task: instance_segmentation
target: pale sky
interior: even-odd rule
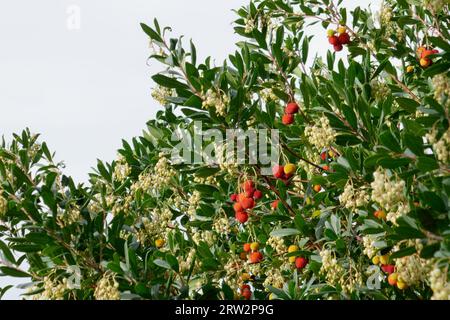
[[[96,163],[96,158],[111,162],[116,156],[116,151],[121,145],[121,139],[128,139],[141,134],[147,120],[151,119],[160,107],[150,96],[152,86],[151,75],[162,68],[157,64],[145,65],[149,54],[148,39],[139,26],[140,21],[151,24],[154,17],[158,18],[161,26],[171,25],[176,35],[184,34],[186,43],[191,37],[197,46],[199,59],[211,55],[219,65],[235,48],[234,43],[240,38],[233,34],[232,22],[236,16],[231,10],[248,4],[248,0],[42,0],[14,0],[3,3],[0,12],[0,134],[9,139],[12,133],[28,127],[35,133],[40,133],[51,149],[56,152],[57,160],[63,160],[66,164],[65,173],[73,176],[77,182],[87,181],[88,173]],[[67,26],[68,8],[80,8],[80,30],[70,30]],[[313,42],[310,52],[318,51],[323,55],[329,47],[325,35]],[[371,3],[373,10],[378,10],[380,0],[366,1],[344,0],[343,5],[350,8]],[[6,299],[18,299],[19,290],[14,289],[5,295]],[[0,288],[12,282],[10,278],[0,278]],[[20,278],[15,284],[25,282]],[[325,32],[318,27],[317,32]]]

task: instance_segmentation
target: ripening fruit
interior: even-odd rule
[[[320,192],[322,188],[321,185],[315,185],[314,184],[313,189],[315,192]]]
[[[243,212],[244,210],[244,209],[240,203],[238,202],[234,204],[233,207],[233,208],[236,213]]]
[[[299,107],[297,103],[295,102],[289,102],[285,109],[285,113],[288,114],[294,114],[298,113],[299,109]]]
[[[290,114],[284,114],[282,117],[282,123],[285,125],[289,125],[293,123],[294,121],[294,115]]]
[[[324,161],[327,159],[327,153],[328,152],[324,151],[320,154],[320,156],[323,162]]]
[[[389,255],[383,255],[381,256],[380,257],[380,261],[382,265],[387,265],[389,262]]]
[[[331,150],[329,150],[328,153],[329,157],[333,158],[335,156],[335,152]]]
[[[235,217],[239,222],[243,224],[243,223],[247,222],[248,218],[248,214],[244,212],[236,212]]]
[[[375,255],[372,259],[372,263],[375,265],[378,265],[380,262],[380,257],[376,255],[376,257]]]
[[[386,219],[386,215],[385,211],[381,210],[378,210],[374,212],[374,216],[379,219],[381,220],[385,220]]]
[[[426,49],[425,47],[421,46],[417,49],[417,54],[420,56],[422,56],[422,54]]]
[[[273,174],[275,178],[279,179],[283,178],[284,174],[284,166],[279,165],[275,165],[272,169]]]
[[[332,36],[328,38],[329,43],[332,45],[336,45],[340,44],[339,39],[337,36]]]
[[[237,200],[237,196],[238,198],[237,194],[232,194],[230,195],[230,199],[232,202],[236,202]]]
[[[335,30],[329,29],[327,31],[327,37],[331,37],[335,35]]]
[[[247,253],[243,251],[244,252],[240,252],[239,256],[241,260],[247,260]]]
[[[420,58],[426,58],[430,55],[438,53],[438,51],[436,50],[425,50],[421,53]]]
[[[242,186],[244,190],[244,191],[248,192],[246,191],[253,191],[254,189],[254,182],[252,180],[248,180],[244,182]]]
[[[290,253],[298,251],[299,249],[297,245],[292,245],[288,247],[288,253]],[[289,262],[292,263],[294,263],[296,259],[296,257],[294,256],[290,256],[289,258]]]
[[[339,43],[339,44],[334,45],[333,47],[336,52],[342,51],[343,47],[343,45]]]
[[[245,193],[240,193],[237,198],[237,200],[240,204],[245,198],[246,200],[247,196]]]
[[[346,26],[339,26],[338,28],[338,32],[340,35],[346,33],[347,30]]]
[[[251,253],[249,259],[251,263],[260,263],[258,262],[262,261],[263,257],[262,253],[258,251],[256,251]]]
[[[397,281],[397,285],[396,283],[398,289],[402,290],[406,288],[407,287],[406,283],[405,283],[401,281]]]
[[[155,241],[155,245],[158,249],[159,248],[163,247],[165,243],[164,239],[158,238],[160,239],[156,239]]]
[[[248,197],[248,198],[243,199],[240,203],[244,210],[245,209],[252,209],[254,207],[255,203],[253,198]]]
[[[398,276],[397,273],[391,273],[388,277],[388,282],[391,286],[395,286],[397,284],[397,280]]]
[[[294,164],[290,163],[289,163],[284,166],[284,173],[289,176],[295,173],[296,169],[296,166]]]
[[[253,197],[256,201],[257,200],[261,199],[263,195],[261,191],[259,190],[255,190],[253,194]]]
[[[242,291],[242,295],[246,300],[250,300],[252,294],[250,289],[243,289]]]
[[[348,33],[343,33],[339,35],[338,40],[340,44],[345,45],[350,43],[350,37]]]
[[[431,59],[425,58],[421,58],[420,61],[420,65],[424,68],[425,68],[431,65],[432,62]]]
[[[325,171],[329,171],[330,169],[328,165],[325,165],[321,168]]]
[[[246,273],[243,273],[241,276],[242,281],[249,281],[250,279],[250,274]]]
[[[250,290],[250,288],[251,290],[250,285],[246,284],[243,284],[240,289],[242,291],[248,289],[246,290]]]
[[[278,208],[279,200],[276,200],[272,202],[271,205],[272,209],[275,210]]]
[[[395,272],[395,266],[393,265],[382,265],[381,267],[382,271],[388,274],[391,274]]]
[[[259,248],[259,244],[256,242],[252,242],[250,246],[252,251],[257,251]]]
[[[295,264],[298,269],[302,269],[307,265],[308,261],[306,258],[302,257],[297,257],[295,260]]]
[[[250,252],[251,251],[251,247],[250,243],[245,243],[243,246],[243,250],[246,252]]]
[[[412,73],[414,70],[414,66],[410,65],[411,66],[407,66],[406,71],[408,73]]]

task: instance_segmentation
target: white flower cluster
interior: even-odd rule
[[[374,181],[371,183],[372,191],[371,199],[376,202],[387,212],[387,220],[395,224],[398,217],[407,214],[410,210],[405,194],[405,181],[395,178],[392,182],[386,170],[379,168],[374,173]]]
[[[315,163],[320,163],[321,160],[320,155],[318,152],[314,151],[310,148],[305,148],[305,158],[309,160],[310,162]],[[298,167],[301,168],[307,172],[309,176],[313,175],[316,173],[317,169],[315,166],[311,165],[305,161],[299,161],[297,164]]]
[[[377,250],[373,245],[375,241],[375,240],[373,237],[369,236],[363,236],[362,241],[363,239],[363,246],[364,248],[363,253],[367,255],[369,258],[370,259],[376,255],[377,251]]]
[[[211,175],[212,176],[205,177],[201,177],[195,176],[194,178],[194,182],[197,183],[202,184],[206,184],[213,185],[213,186],[217,185],[217,180],[215,176]]]
[[[231,231],[231,227],[229,221],[230,220],[226,217],[222,217],[217,219],[213,222],[213,228],[218,234],[222,235],[226,235],[230,233]]]
[[[215,107],[217,115],[224,116],[226,115],[227,107],[230,101],[228,96],[224,94],[218,94],[212,89],[208,89],[206,93],[202,98],[203,101],[202,106],[205,109],[212,108],[210,107]]]
[[[131,168],[123,157],[119,157],[119,158],[116,162],[114,170],[113,177],[116,181],[121,182],[125,180],[129,175],[131,172]]]
[[[429,134],[425,134],[428,141],[432,144],[433,151],[435,152],[437,159],[443,163],[447,164],[450,160],[450,127],[442,136],[438,141],[437,138],[437,132],[434,128]]]
[[[188,202],[189,204],[187,211],[188,216],[192,219],[193,218],[195,217],[196,212],[201,200],[201,195],[199,191],[195,190],[189,198]]]
[[[6,199],[2,196],[2,192],[0,188],[0,219],[2,219],[4,215],[5,215],[7,211],[7,207],[8,203]]]
[[[159,159],[154,168],[154,172],[144,172],[139,175],[139,179],[131,187],[132,191],[141,190],[145,192],[151,190],[156,191],[161,189],[167,187],[171,179],[176,175],[176,171],[171,167],[168,160],[163,153],[159,153]]]
[[[178,259],[180,271],[183,272],[189,271],[192,264],[194,260],[196,252],[195,249],[191,248],[186,258],[180,257]]]
[[[192,238],[193,240],[197,245],[202,241],[208,244],[209,245],[213,245],[215,240],[215,236],[212,231],[208,230],[195,230],[193,233]]]
[[[168,103],[167,99],[168,97],[172,97],[174,95],[174,91],[175,90],[164,87],[158,85],[158,86],[154,88],[151,94],[152,97],[159,103],[163,106],[164,106]]]
[[[447,272],[441,270],[436,264],[429,274],[429,280],[430,286],[433,292],[433,297],[432,295],[431,300],[450,300],[450,284],[447,279]]]
[[[106,272],[103,276],[97,283],[96,288],[94,292],[94,296],[96,300],[120,300],[119,284],[115,279],[115,274]]]
[[[137,235],[139,242],[144,243],[151,237],[156,237],[165,238],[168,231],[168,227],[172,219],[173,213],[167,208],[160,209],[156,207],[151,213],[150,218],[144,217],[141,219],[143,227]]]
[[[412,255],[403,257],[395,260],[395,268],[398,275],[398,281],[406,283],[409,286],[411,286],[425,280],[427,273],[427,261],[421,258],[416,253]]]
[[[216,144],[215,147],[215,152],[221,171],[228,173],[229,174],[230,178],[238,174],[238,165],[234,158],[234,152],[227,152],[227,146],[226,142],[221,144]]]
[[[437,13],[441,11],[447,3],[448,5],[450,1],[446,0],[423,0],[423,5],[429,10],[435,13]]]
[[[300,181],[294,181],[293,184],[293,191],[298,195],[301,197],[305,196],[304,195],[304,187],[302,182]]]
[[[271,286],[277,288],[282,288],[284,284],[284,278],[279,269],[270,269],[266,271],[266,278],[263,283],[264,287]]]
[[[432,82],[434,89],[434,96],[436,100],[440,103],[445,106],[450,106],[450,79],[444,74],[440,74],[433,77]]]
[[[115,216],[120,213],[122,212],[126,214],[128,214],[130,210],[132,201],[133,201],[133,197],[131,195],[127,195],[124,199],[117,198],[111,210],[112,214]]]
[[[82,217],[80,212],[80,208],[75,204],[73,204],[68,206],[65,210],[58,208],[57,216],[57,220],[60,225],[63,226],[68,226],[75,223],[80,222]]]
[[[371,83],[372,96],[374,97],[376,101],[384,101],[389,95],[391,91],[387,84],[383,82],[377,81],[379,80],[374,79]]]
[[[275,94],[271,88],[265,88],[261,90],[260,93],[261,98],[266,102],[274,101],[278,101],[279,99]]]
[[[267,241],[267,245],[271,246],[275,251],[279,254],[285,253],[287,250],[286,246],[282,237],[270,236]]]
[[[335,141],[336,133],[330,126],[328,118],[323,115],[318,121],[319,124],[315,125],[308,125],[305,129],[305,134],[309,142],[319,150],[329,146]]]
[[[380,9],[379,16],[379,22],[381,26],[385,26],[385,25],[389,24],[393,16],[393,13],[391,7],[388,5],[383,4]]]
[[[357,207],[362,207],[368,204],[370,198],[368,194],[365,189],[356,190],[353,185],[349,180],[346,185],[343,192],[339,197],[340,203],[345,206],[345,208],[350,209],[354,212]]]
[[[43,278],[43,287],[41,287],[45,290],[41,292],[32,296],[32,300],[63,300],[66,292],[69,288],[66,277],[59,281],[53,280],[47,276]],[[35,291],[38,287],[31,287],[29,291]]]
[[[245,28],[245,33],[250,33],[254,30],[255,26],[255,21],[251,18],[246,18],[245,20],[244,18]]]
[[[327,282],[333,285],[338,283],[343,273],[343,268],[338,262],[333,252],[327,249],[324,249],[319,252],[322,260],[322,265],[320,271],[320,273],[325,275]]]

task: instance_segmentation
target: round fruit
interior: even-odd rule
[[[339,35],[338,40],[340,44],[345,45],[349,43],[350,43],[350,37],[348,33],[343,33]]]
[[[382,271],[388,274],[391,274],[395,272],[395,266],[393,265],[382,265],[381,267]]]
[[[246,200],[247,196],[245,193],[240,193],[238,196],[237,200],[240,204],[245,198]]]
[[[259,263],[263,258],[263,256],[261,252],[257,251],[251,253],[249,259],[251,263]]]
[[[274,210],[278,208],[279,200],[276,200],[272,202],[271,205],[272,209],[274,209]]]
[[[243,246],[243,250],[246,252],[250,252],[251,250],[251,244],[249,243],[245,243]]]
[[[346,26],[339,26],[338,28],[338,32],[339,34],[343,34],[346,33],[347,29]]]
[[[244,199],[240,202],[240,203],[243,208],[246,209],[251,209],[255,206],[254,199],[249,197]]]
[[[155,245],[158,249],[159,248],[163,247],[165,243],[164,239],[159,239],[155,240]]]
[[[236,213],[240,213],[244,212],[244,207],[243,209],[242,205],[238,202],[234,204],[233,207],[233,208]]]
[[[335,30],[329,29],[327,31],[327,37],[331,37],[335,35]]]
[[[297,103],[293,102],[290,103],[289,102],[285,109],[285,113],[288,114],[294,114],[298,113],[299,109],[299,107]]]
[[[425,47],[421,46],[417,49],[417,54],[420,56],[422,56],[422,54],[426,49]]]
[[[406,72],[408,73],[412,73],[414,70],[414,66],[410,66],[412,65],[408,66],[407,65]]]
[[[325,151],[321,153],[320,156],[323,161],[325,161],[327,158],[327,152]]]
[[[338,45],[340,44],[339,39],[337,36],[332,36],[328,38],[329,43],[332,45]]]
[[[325,165],[321,168],[325,171],[329,171],[330,169],[328,165]]]
[[[250,274],[246,273],[243,273],[241,276],[242,281],[246,281],[250,280]]]
[[[284,114],[282,117],[282,123],[285,125],[289,125],[293,123],[294,121],[294,116],[291,114]]]
[[[243,290],[242,291],[242,295],[246,300],[250,300],[252,294],[250,289],[245,289]]]
[[[320,185],[314,185],[313,189],[314,189],[315,192],[320,192],[322,188]]]
[[[240,252],[239,256],[241,260],[247,260],[247,253],[243,251],[244,252]]]
[[[259,248],[259,244],[256,242],[252,242],[250,246],[252,251],[257,251]]]
[[[263,195],[261,191],[259,190],[255,190],[253,194],[253,197],[256,201],[257,200],[261,199]]]
[[[380,261],[382,265],[387,265],[389,262],[389,255],[383,255],[381,256],[380,257]]]
[[[232,202],[236,202],[237,200],[237,196],[238,198],[237,194],[232,194],[231,196],[230,194],[230,199]]]
[[[343,45],[341,44],[338,44],[334,45],[334,50],[337,52],[342,51],[343,47]]]
[[[236,212],[235,217],[240,223],[244,223],[247,222],[248,218],[248,214],[244,212]]]
[[[374,212],[374,216],[379,219],[384,220],[386,219],[386,213],[382,210],[378,210]]]
[[[250,290],[251,289],[250,285],[246,284],[243,284],[240,289],[242,290],[240,291],[246,290]]]
[[[286,175],[290,175],[294,174],[296,170],[296,166],[294,164],[290,163],[289,163],[284,166],[284,172]]]
[[[432,61],[430,60],[432,59],[422,58],[420,60],[420,65],[425,68],[431,65]]]
[[[295,260],[295,264],[298,269],[302,269],[307,265],[308,261],[306,258],[302,257],[297,257]]]
[[[397,288],[401,290],[405,289],[407,287],[406,283],[405,283],[401,281],[397,281]]]
[[[395,286],[397,284],[397,280],[398,276],[396,273],[391,273],[388,277],[388,282],[391,286]]]
[[[380,262],[380,257],[376,255],[376,257],[375,255],[372,259],[372,263],[375,265],[378,265]]]
[[[275,178],[279,179],[283,177],[284,175],[284,166],[279,165],[275,165],[272,169],[273,174]]]
[[[299,247],[296,245],[290,245],[288,248],[288,253],[290,253],[298,251]]]
[[[252,198],[254,195],[254,189],[249,189],[251,190],[248,190],[244,192],[246,197],[248,198]]]
[[[435,50],[424,50],[421,54],[420,58],[421,56],[421,58],[425,58],[429,56],[430,55],[437,53],[437,51]]]
[[[248,180],[243,183],[243,187],[244,191],[253,191],[254,189],[254,182],[252,180]]]

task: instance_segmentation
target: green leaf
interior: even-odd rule
[[[152,262],[156,265],[163,268],[170,270],[172,269],[171,265],[166,261],[161,259],[156,259]]]
[[[390,259],[395,259],[411,255],[415,253],[417,251],[415,247],[408,247],[399,250],[391,254]]]
[[[279,229],[273,230],[270,234],[271,236],[276,237],[283,237],[287,236],[296,235],[300,234],[300,231],[296,229],[290,228],[286,228],[284,229]]]
[[[421,105],[420,104],[414,100],[409,98],[401,97],[397,97],[396,100],[400,107],[410,113],[415,113],[417,108]]]
[[[4,267],[0,267],[0,270],[3,274],[14,277],[23,277],[21,278],[31,277],[31,275],[25,272],[14,268],[3,266]]]
[[[439,164],[437,162],[434,158],[435,157],[426,156],[422,156],[417,158],[417,165],[418,169],[424,172],[428,172],[439,168]]]
[[[16,264],[16,262],[13,254],[9,248],[4,242],[0,240],[0,250],[3,251],[3,254],[6,259],[10,262],[14,264]]]
[[[152,79],[158,84],[164,87],[168,88],[181,89],[185,90],[190,88],[185,84],[183,83],[174,78],[168,77],[164,75],[161,74],[157,74],[153,76],[152,75]]]

